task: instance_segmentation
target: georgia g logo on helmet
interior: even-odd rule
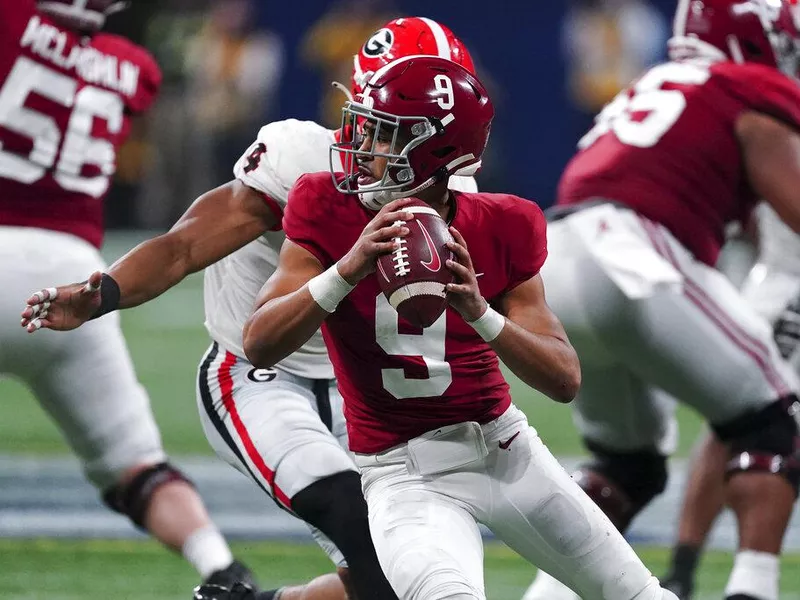
[[[373,58],[386,54],[390,49],[394,42],[394,35],[393,31],[387,28],[382,28],[373,34],[364,45],[363,50],[365,55]]]

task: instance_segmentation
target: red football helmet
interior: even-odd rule
[[[451,60],[461,65],[474,74],[475,70],[472,59],[464,44],[446,27],[433,20],[422,17],[395,18],[387,23],[370,37],[354,57],[354,65],[351,86],[353,97],[362,92],[364,84],[382,67],[399,58],[414,55],[434,55]]]
[[[480,168],[482,155],[486,146],[494,113],[493,105],[482,83],[465,68],[447,59],[434,56],[411,56],[402,58],[379,69],[366,84],[358,99],[345,104],[339,142],[331,147],[331,171],[337,170],[334,158],[338,156],[342,164],[352,166],[344,180],[336,183],[339,191],[351,194],[358,193],[365,206],[376,210],[393,199],[410,196],[452,175],[470,176]],[[381,180],[360,183],[355,167],[365,159],[371,160],[378,156],[387,158],[387,166]],[[361,148],[363,123],[371,123],[375,129],[371,133],[372,143],[369,148]],[[392,141],[387,152],[377,152],[378,140]]]
[[[128,1],[112,0],[38,0],[38,8],[66,27],[83,32],[93,32],[102,28],[107,16],[124,9],[128,5]]]
[[[679,0],[674,23],[674,36],[669,42],[670,58],[676,59],[700,57],[715,60],[732,60],[738,63],[753,62],[775,67],[791,77],[800,77],[800,8],[797,0]]]

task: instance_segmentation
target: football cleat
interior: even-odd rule
[[[253,574],[244,564],[235,559],[228,567],[214,572],[203,582],[203,586],[210,585],[230,589],[237,583],[241,583],[245,584],[257,592],[259,589]]]
[[[663,588],[675,594],[679,600],[691,600],[693,591],[692,587],[676,579],[666,578],[662,583]]]
[[[256,600],[256,594],[251,586],[241,583],[235,583],[232,588],[213,584],[204,584],[195,588],[193,592],[193,600]]]

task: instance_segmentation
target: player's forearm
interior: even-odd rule
[[[320,327],[325,318],[329,315],[312,297],[306,286],[294,292],[268,301],[256,310],[246,323],[243,332],[243,347],[247,358],[255,366],[261,368],[269,368],[296,351],[309,340]]]
[[[580,386],[581,377],[580,366],[576,353],[569,343],[555,336],[533,333],[507,319],[501,332],[490,344],[500,358],[523,382],[558,402],[567,403],[574,399]]]
[[[120,299],[119,308],[129,308],[139,305],[155,298],[177,284],[192,271],[187,254],[180,243],[172,236],[165,234],[140,244],[114,263],[107,271],[120,287]]]

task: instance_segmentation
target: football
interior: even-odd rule
[[[377,265],[377,276],[384,295],[400,316],[413,325],[424,328],[430,326],[440,317],[447,307],[445,285],[454,281],[454,276],[446,266],[446,261],[454,256],[445,244],[453,239],[446,224],[437,211],[422,201],[418,201],[402,208],[414,214],[414,218],[405,225],[411,230],[405,238],[396,238],[398,245],[396,250],[379,258]]]

